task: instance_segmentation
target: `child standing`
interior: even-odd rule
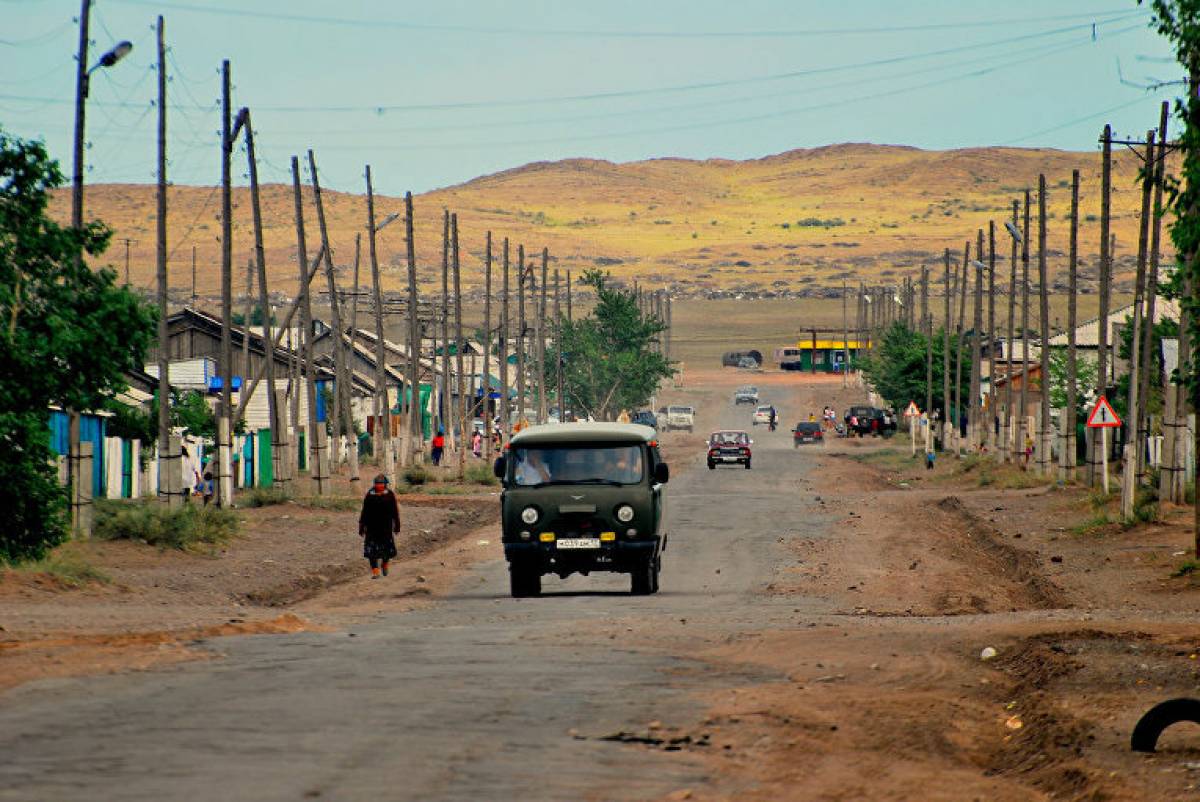
[[[397,499],[394,493],[390,490],[388,478],[381,473],[375,477],[372,487],[365,496],[359,522],[359,533],[363,540],[363,553],[371,568],[372,579],[377,579],[380,575],[387,576],[390,560],[398,554],[393,536],[399,532],[400,524]]]
[[[438,466],[443,455],[445,439],[441,429],[439,429],[431,441],[431,456],[434,466]]]

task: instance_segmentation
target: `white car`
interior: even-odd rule
[[[761,424],[766,425],[770,424],[772,407],[769,405],[759,405],[756,409],[752,417],[753,426]]]
[[[690,406],[680,405],[672,405],[667,408],[666,425],[660,428],[667,430],[684,429],[692,433],[694,426],[694,408]]]

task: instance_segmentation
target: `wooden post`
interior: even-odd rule
[[[933,364],[932,333],[932,321],[929,308],[929,282],[930,272],[927,265],[922,265],[921,274],[921,325],[926,343],[926,388],[924,410],[927,416],[927,422],[932,412],[933,398]],[[847,372],[849,367],[847,355]]]
[[[411,433],[410,454],[423,453],[422,411],[420,401],[420,366],[421,336],[417,317],[419,308],[419,298],[417,286],[412,192],[406,192],[405,197],[406,219],[406,250],[408,273],[408,290],[410,361],[411,370],[409,378],[411,393],[409,408],[409,424],[408,428]]]
[[[985,418],[985,425],[987,432],[986,441],[992,450],[993,456],[998,462],[1001,458],[997,439],[998,433],[996,425],[995,356],[995,276],[996,264],[995,221],[989,221],[988,248],[988,286],[987,290],[988,302],[986,333],[987,337],[989,390],[988,395],[987,414]]]
[[[282,452],[287,446],[286,431],[279,431],[279,424],[282,419],[276,405],[277,401],[274,365],[274,351],[271,324],[261,207],[254,141],[254,132],[250,114],[247,109],[243,109],[250,183],[252,211],[259,290],[259,303],[263,318],[263,336],[266,380],[268,387],[268,412],[271,425],[271,452],[274,486],[287,487],[287,477]]]
[[[945,269],[944,286],[943,347],[942,437],[942,447],[944,451],[948,446],[952,413],[950,407],[950,348],[951,304],[951,256],[949,248],[944,250],[944,263]]]
[[[1067,336],[1068,342],[1067,365],[1067,407],[1065,414],[1064,461],[1064,480],[1074,482],[1076,478],[1077,446],[1077,407],[1078,403],[1076,334],[1077,318],[1078,242],[1078,209],[1080,174],[1077,169],[1072,173],[1072,192],[1070,224],[1068,310]]]
[[[442,285],[440,325],[441,326],[442,400],[440,407],[440,425],[447,444],[450,449],[455,449],[457,445],[456,435],[452,422],[455,418],[454,401],[451,385],[451,361],[449,353],[449,289],[451,234],[451,216],[448,209],[443,209]]]
[[[481,417],[483,421],[483,451],[486,464],[490,465],[493,459],[492,442],[493,420],[490,377],[492,344],[492,316],[491,312],[492,294],[492,233],[489,229],[486,235],[485,254],[483,350],[482,384],[483,388]]]
[[[457,213],[451,215],[452,249],[455,331],[455,361],[457,398],[456,407],[457,417],[455,423],[458,429],[458,477],[460,481],[465,477],[465,455],[470,443],[470,439],[467,429],[468,424],[467,417],[468,407],[466,396],[463,353],[464,342],[462,321],[460,252]]]
[[[1167,149],[1167,129],[1169,114],[1169,102],[1163,101],[1157,141],[1156,158],[1146,164],[1146,181],[1153,181],[1154,198],[1150,223],[1152,230],[1149,251],[1149,269],[1146,288],[1145,319],[1142,335],[1139,391],[1143,412],[1138,432],[1138,440],[1142,445],[1138,450],[1139,484],[1144,480],[1145,472],[1144,446],[1150,434],[1148,407],[1152,374],[1154,374],[1155,386],[1159,383],[1157,371],[1157,358],[1161,350],[1154,347],[1154,338],[1161,229],[1163,178]]]
[[[566,412],[562,355],[562,334],[563,328],[562,311],[560,303],[560,273],[557,266],[554,272],[554,315],[555,384],[556,400],[558,411],[558,419],[560,423],[566,422]]]
[[[544,247],[542,253],[540,295],[537,312],[536,328],[536,360],[538,396],[538,422],[544,424],[547,420],[547,412],[545,370],[545,354],[546,322],[548,286],[548,248]]]
[[[509,281],[510,266],[509,261],[509,241],[507,237],[503,240],[503,270],[501,319],[499,339],[499,348],[501,395],[500,411],[503,440],[502,446],[508,442],[511,436],[510,420],[511,416],[509,393],[508,350],[510,330],[509,311],[510,286]]]
[[[379,470],[392,481],[396,481],[394,455],[391,443],[390,395],[387,386],[386,362],[387,354],[383,321],[383,305],[380,270],[378,261],[377,240],[378,227],[376,221],[371,167],[367,164],[365,171],[367,190],[367,210],[368,252],[372,274],[372,296],[374,311],[374,326],[376,343],[374,405],[379,411],[375,424],[372,448]]]
[[[157,354],[159,402],[157,420],[159,442],[165,443],[171,432],[170,419],[169,345],[167,319],[168,315],[167,217],[166,88],[167,83],[163,18],[160,14],[157,20],[158,88],[157,210],[156,229],[156,265],[158,316],[157,329],[158,341]]]
[[[1125,476],[1122,487],[1122,515],[1125,520],[1131,520],[1133,515],[1135,489],[1137,484],[1143,446],[1139,439],[1143,401],[1138,394],[1140,383],[1139,372],[1141,364],[1140,354],[1143,319],[1143,307],[1149,243],[1149,234],[1153,180],[1151,176],[1154,162],[1156,132],[1151,130],[1147,132],[1146,147],[1147,176],[1143,182],[1133,312],[1133,325],[1129,365],[1130,373],[1126,429],[1129,435],[1124,452],[1123,471]]]
[[[1108,364],[1108,321],[1110,297],[1111,267],[1112,262],[1110,234],[1111,190],[1111,156],[1112,134],[1110,125],[1105,125],[1102,139],[1102,170],[1101,193],[1099,286],[1097,381],[1096,398],[1105,395],[1107,386]],[[1089,460],[1089,484],[1095,486],[1100,462],[1093,454]],[[1107,463],[1105,454],[1105,491],[1107,494]],[[1101,441],[1107,442],[1106,435]]]
[[[1029,384],[1029,345],[1028,341],[1029,321],[1029,243],[1031,228],[1031,190],[1025,189],[1022,240],[1022,311],[1021,326],[1022,348],[1022,381],[1020,392],[1018,423],[1017,433],[1018,437],[1017,446],[1020,453],[1024,453],[1027,440],[1031,440],[1028,429],[1028,411],[1027,400]],[[1020,457],[1020,464],[1024,467],[1024,457]]]
[[[954,432],[955,454],[961,456],[962,451],[962,434],[961,423],[962,401],[962,390],[961,386],[963,355],[965,344],[965,315],[966,301],[969,284],[970,241],[965,244],[962,265],[962,271],[958,289],[959,301],[959,308],[957,320],[957,338],[955,368],[955,380],[953,389],[954,397]]]
[[[309,263],[307,252],[299,162],[294,155],[291,159],[295,222],[297,238],[297,256],[300,282],[299,293],[301,317],[303,361],[307,407],[306,438],[307,462],[312,488],[317,495],[323,495],[329,490],[328,477],[322,474],[317,456],[315,434],[318,427],[317,406],[312,344],[313,328],[310,285],[308,281]]]
[[[222,176],[221,197],[221,301],[222,305],[220,367],[222,380],[221,415],[230,423],[233,410],[232,398],[233,358],[231,330],[233,310],[232,289],[232,228],[231,167],[233,143],[232,124],[230,62],[226,59],[222,63],[222,139],[221,172]],[[223,476],[218,479],[230,484],[229,492],[219,491],[219,499],[223,507],[232,502],[233,476]],[[232,441],[228,440],[219,445],[231,452]],[[227,456],[231,463],[232,457],[230,452]],[[232,437],[232,424],[228,429]]]
[[[245,392],[245,382],[250,374],[249,355],[250,328],[253,309],[254,285],[254,263],[253,258],[248,258],[246,266],[246,292],[244,309],[242,359],[242,387],[239,393],[239,406],[242,406],[242,398]],[[234,419],[234,425],[238,422]]]
[[[333,334],[331,342],[335,376],[335,390],[333,400],[331,464],[336,467],[340,463],[342,451],[343,424],[342,395],[341,389],[347,382],[344,336],[345,332],[342,322],[331,247],[318,172],[313,151],[309,149],[307,153],[310,169],[310,176],[317,213],[322,249],[325,261],[325,272],[330,303],[331,323]]]
[[[351,303],[351,314],[349,344],[347,351],[346,378],[344,389],[343,408],[345,412],[347,437],[349,441],[347,455],[351,482],[356,482],[360,479],[359,470],[359,444],[354,422],[352,403],[353,369],[357,344],[359,285],[361,256],[361,233],[355,233],[355,255],[353,273],[353,291]]]
[[[1039,468],[1042,476],[1049,476],[1052,471],[1051,451],[1052,441],[1050,410],[1050,390],[1049,341],[1051,336],[1049,314],[1049,290],[1046,255],[1046,183],[1044,174],[1040,174],[1038,192],[1038,260],[1040,315],[1039,326],[1041,335],[1039,352],[1040,358],[1041,424],[1039,450]]]
[[[984,441],[983,432],[983,418],[981,405],[982,385],[981,377],[982,355],[981,335],[983,324],[983,276],[984,266],[982,262],[983,254],[983,232],[980,228],[977,233],[977,241],[975,267],[975,291],[974,296],[971,364],[970,395],[968,408],[970,440],[968,447],[976,452]]]
[[[1013,393],[1012,387],[1014,379],[1013,361],[1014,357],[1015,305],[1018,292],[1017,280],[1018,240],[1014,235],[1011,239],[1010,276],[1008,298],[1007,332],[1006,351],[1007,375],[1002,434],[1002,448],[1006,462],[1013,458],[1017,443],[1014,438]],[[1014,199],[1012,207],[1012,231],[1018,231],[1019,202]]]
[[[519,244],[517,269],[518,281],[518,321],[516,341],[518,398],[517,400],[519,421],[524,421],[526,414],[525,402],[526,380],[525,327],[525,293],[526,277],[523,244]]]
[[[572,274],[570,270],[567,270],[566,275],[566,295],[567,317],[568,321],[573,321],[572,304]]]

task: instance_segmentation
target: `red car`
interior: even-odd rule
[[[718,431],[711,434],[709,440],[707,462],[709,469],[713,470],[719,464],[743,464],[746,469],[750,469],[752,456],[750,447],[753,442],[745,431]]]

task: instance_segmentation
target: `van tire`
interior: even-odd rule
[[[658,564],[656,559],[652,557],[635,567],[631,575],[631,594],[636,595],[649,595],[655,592],[658,586]]]
[[[527,567],[512,564],[510,568],[510,590],[513,598],[524,598],[541,596],[541,578],[540,573]]]

